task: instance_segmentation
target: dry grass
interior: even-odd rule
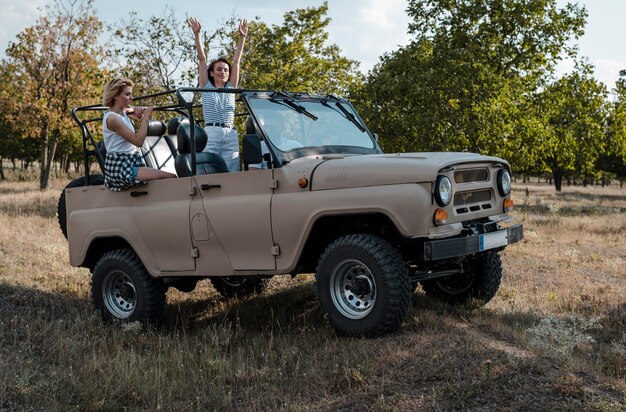
[[[89,294],[89,271],[68,266],[67,243],[58,229],[55,214],[56,199],[66,181],[55,181],[51,190],[38,192],[36,183],[0,181],[0,410],[323,410],[569,410],[626,411],[626,190],[611,188],[566,188],[558,195],[548,186],[537,186],[515,186],[518,217],[525,225],[527,239],[503,252],[504,280],[496,298],[483,309],[473,311],[444,305],[417,292],[408,318],[400,332],[377,339],[339,339],[318,312],[311,275],[274,278],[268,292],[247,300],[225,301],[204,281],[189,295],[169,290],[164,323],[156,330],[144,331],[137,328],[103,324],[94,311]],[[593,342],[577,346],[566,359],[551,357],[543,347],[532,345],[529,329],[548,316],[563,320],[569,316],[598,317],[602,328],[587,331]]]

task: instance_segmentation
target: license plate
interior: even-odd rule
[[[502,230],[502,231],[480,235],[479,240],[479,251],[487,250],[507,245],[507,230]]]

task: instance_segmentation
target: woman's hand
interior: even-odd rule
[[[153,112],[154,108],[153,106],[149,106],[147,107],[142,107],[142,117],[144,117],[145,116],[149,120]]]
[[[199,20],[197,18],[193,17],[189,17],[187,21],[191,29],[194,34],[199,34],[201,29],[201,24]]]
[[[154,109],[153,107],[135,106],[133,106],[128,109],[127,110],[127,115],[132,118],[134,118],[141,121],[144,116],[149,119]]]
[[[248,21],[245,19],[239,21],[239,32],[241,36],[246,37],[248,33]]]

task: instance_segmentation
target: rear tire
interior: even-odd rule
[[[96,307],[101,313],[104,321],[112,321],[131,322],[138,321],[145,325],[155,324],[162,316],[164,310],[166,288],[161,280],[152,278],[146,271],[142,263],[135,253],[129,249],[120,249],[105,253],[99,260],[94,269],[92,279],[92,296]]]
[[[57,204],[57,212],[58,222],[61,230],[66,239],[68,238],[67,229],[66,202],[65,193],[65,189],[85,186],[86,179],[84,175],[78,178],[71,181],[62,191]],[[96,186],[104,184],[104,176],[97,174],[95,175],[90,175],[90,186]]]
[[[377,236],[366,234],[355,234],[341,237],[328,246],[320,258],[316,271],[316,289],[321,308],[339,334],[347,336],[377,336],[397,330],[408,313],[412,293],[410,287],[407,268],[398,251],[385,240]]]
[[[452,304],[464,304],[475,299],[481,306],[489,302],[495,295],[500,285],[502,276],[502,271],[501,260],[498,252],[489,252],[464,262],[464,269],[465,273],[451,276],[445,278],[421,282],[423,289],[428,296],[432,296]]]

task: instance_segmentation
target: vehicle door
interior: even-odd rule
[[[152,180],[148,184],[131,188],[127,192],[131,199],[132,214],[147,248],[137,252],[140,254],[151,253],[161,271],[193,271],[195,267],[195,260],[192,254],[192,245],[189,224],[190,205],[192,197],[191,193],[193,182],[192,178]]]
[[[271,228],[270,207],[273,189],[273,170],[254,170],[237,172],[200,175],[194,177],[206,218],[207,231],[201,236],[205,239],[201,241],[194,240],[194,246],[198,248],[199,261],[204,274],[231,274],[237,271],[258,270],[258,271],[275,269],[275,252]],[[197,223],[205,218],[197,214],[198,208],[192,205],[192,225],[196,233],[202,233]]]

